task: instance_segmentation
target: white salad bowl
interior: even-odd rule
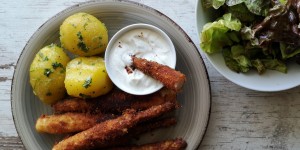
[[[287,64],[288,72],[286,73],[282,73],[277,71],[271,70],[267,70],[263,74],[259,75],[256,71],[252,70],[247,73],[237,73],[229,69],[226,65],[223,57],[221,53],[209,54],[203,52],[209,61],[217,71],[221,74],[226,78],[236,84],[246,88],[258,91],[272,92],[286,90],[300,85],[300,65],[295,63],[291,63]],[[196,15],[197,31],[200,39],[202,28],[207,22],[213,22],[217,18],[217,14],[211,9],[204,8],[202,4],[202,0],[198,0],[196,10]]]

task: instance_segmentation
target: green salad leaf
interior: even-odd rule
[[[237,5],[242,3],[246,0],[226,0],[226,5],[231,6]]]
[[[239,3],[241,4],[234,5],[230,7],[228,7],[228,12],[230,13],[237,18],[242,22],[251,22],[255,20],[256,15],[250,12],[244,3]]]
[[[233,45],[231,48],[232,57],[235,58],[239,57],[240,56],[245,54],[245,50],[243,46],[241,45]]]
[[[284,62],[281,61],[277,59],[262,59],[262,61],[264,65],[267,69],[276,70],[283,73],[287,73],[287,67]]]
[[[252,12],[254,14],[259,15],[266,16],[268,12],[268,10],[270,6],[269,6],[271,1],[269,0],[245,0],[244,2],[247,7],[251,13]]]
[[[211,23],[207,23],[203,28],[201,36],[201,40],[200,47],[206,52],[212,54],[210,53],[215,53],[220,51],[223,47],[224,46],[228,45],[232,45],[232,41],[230,40],[226,34],[226,33],[229,29],[226,27],[220,22],[215,22]]]
[[[224,14],[223,17],[218,21],[221,21],[221,23],[224,19],[224,25],[228,28],[232,30],[239,31],[241,28],[241,24],[240,20],[234,17],[233,17],[231,13],[226,13],[228,14]]]
[[[230,69],[238,73],[242,71],[241,70],[237,62],[235,62],[237,61],[233,59],[232,56],[231,52],[229,48],[224,48],[222,51],[222,53],[226,66]]]
[[[249,27],[245,26],[241,29],[241,33],[240,31],[242,39],[245,40],[250,41],[251,45],[255,47],[255,46],[259,46],[260,45],[259,42],[258,38],[255,37],[255,31],[254,31]]]
[[[249,11],[250,12],[256,15],[266,16],[270,8],[271,0],[202,0],[203,5],[207,8],[212,7],[215,9],[218,9],[225,4],[227,6],[231,7],[236,5],[245,4],[246,7]],[[280,0],[281,3],[286,3],[286,0]],[[243,11],[245,11],[244,9]]]
[[[252,64],[255,69],[256,67],[256,69],[259,74],[263,74],[264,73],[266,69],[263,63],[260,59],[254,59],[256,60],[252,60],[251,63]]]
[[[287,0],[279,0],[279,2],[283,5],[285,5],[287,2]]]
[[[238,73],[241,72],[248,72],[250,68],[252,65],[250,61],[244,54],[244,50],[242,46],[240,45],[235,45],[230,48],[232,49],[225,48],[222,52],[225,62],[226,66],[232,70]]]
[[[239,45],[233,45],[231,48],[231,56],[236,62],[239,67],[239,71],[242,72],[248,72],[252,66],[250,59],[246,56],[245,50],[243,46],[238,44]]]
[[[266,16],[270,7],[270,5],[271,1],[269,0],[226,0],[226,5],[229,6],[233,6],[238,5],[244,3],[250,12],[256,15]]]
[[[235,58],[234,58],[237,62],[240,68],[240,71],[246,73],[244,72],[248,72],[249,71],[251,66],[252,66],[251,61],[248,59],[249,58],[243,55],[241,55],[239,56]]]
[[[207,8],[212,7],[215,9],[217,9],[223,5],[225,4],[225,0],[203,0],[202,3],[203,1],[203,5],[207,7]]]
[[[234,35],[228,35],[229,31],[239,31],[241,28],[241,22],[237,19],[233,17],[230,13],[226,14],[225,14],[220,18],[218,20],[211,23],[207,23],[203,28],[201,35],[201,41],[200,45],[202,49],[203,50],[208,53],[213,53],[220,52],[224,46],[229,46],[233,44],[233,40],[237,40],[238,39],[234,39]]]
[[[232,70],[238,73],[242,72],[244,73],[248,72],[251,68],[255,68],[258,72],[260,74],[264,73],[266,69],[276,70],[280,72],[285,73],[287,72],[287,68],[284,62],[280,60],[271,58],[258,59],[258,58],[251,60],[246,51],[245,50],[244,46],[237,44],[239,45],[235,45],[231,46],[231,49],[227,48],[223,49],[222,54],[224,58],[226,66]]]
[[[287,59],[293,57],[298,54],[300,53],[300,48],[298,48],[300,47],[296,48],[293,46],[285,44],[281,42],[280,45],[281,54],[283,59]]]

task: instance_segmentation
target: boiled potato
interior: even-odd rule
[[[62,47],[75,54],[81,56],[91,56],[102,53],[104,52],[108,43],[108,34],[107,29],[104,24],[95,17],[89,14],[85,13],[77,13],[73,15],[64,20],[64,21],[60,27],[60,41],[62,45]]]
[[[63,49],[54,44],[45,47],[40,50],[36,55],[30,67],[30,83],[33,89],[34,94],[38,96],[40,100],[47,104],[51,104],[61,99],[65,96],[66,92],[65,85],[64,87],[65,72],[65,68],[70,59],[63,50]]]
[[[79,57],[72,60],[67,64],[66,71],[66,77],[64,83],[68,94],[75,97],[87,98],[91,98],[106,94],[107,93],[112,89],[113,85],[106,71],[105,64],[103,58],[99,57]]]

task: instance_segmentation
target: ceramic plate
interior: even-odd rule
[[[175,114],[178,120],[178,124],[176,126],[154,132],[149,136],[141,137],[141,142],[148,142],[178,137],[181,137],[187,141],[188,145],[188,149],[194,149],[198,147],[206,130],[209,116],[211,95],[210,92],[210,86],[205,66],[197,49],[192,41],[184,31],[174,22],[166,16],[156,10],[141,4],[127,1],[103,0],[104,1],[86,2],[69,8],[61,12],[50,19],[38,29],[30,39],[24,48],[21,54],[16,67],[12,84],[12,109],[15,125],[19,135],[26,149],[32,150],[36,149],[43,150],[51,149],[56,141],[62,137],[46,134],[41,134],[36,132],[34,127],[36,119],[42,114],[52,114],[51,107],[44,104],[33,94],[32,89],[29,83],[29,67],[36,53],[43,47],[51,43],[57,43],[59,38],[59,27],[65,18],[77,12],[84,12],[89,13],[95,16],[105,23],[108,29],[110,37],[120,29],[128,25],[136,23],[145,23],[154,25],[165,31],[169,35],[175,46],[177,55],[177,64],[176,68],[187,75],[187,81],[182,92],[178,95],[178,99],[182,106]]]
[[[211,55],[206,54],[206,56],[210,62],[218,72],[228,79],[236,84],[249,89],[260,91],[268,91],[266,92],[275,91],[279,91],[289,89],[300,85],[300,79],[299,81],[300,72],[299,65],[292,63],[288,64],[288,73],[286,74],[276,71],[271,70],[267,70],[264,74],[260,75],[255,71],[251,71],[248,73],[242,74],[244,73],[236,73],[232,71],[226,66],[222,55],[219,53]],[[200,37],[200,33],[204,25],[208,22],[214,21],[217,16],[216,11],[209,9],[203,8],[202,5],[201,0],[198,0],[196,11],[197,27],[198,32]]]

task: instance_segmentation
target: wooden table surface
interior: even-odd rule
[[[274,150],[281,149],[300,149],[300,87],[280,92],[273,93],[259,92],[246,89],[239,86],[229,81],[216,71],[201,52],[207,68],[210,80],[212,97],[211,113],[208,128],[200,147],[200,149],[206,149],[211,150],[220,149],[224,150],[231,149],[235,150],[254,149]],[[13,1],[1,1],[0,10],[0,46],[0,145],[0,149],[25,149],[16,131],[13,120],[11,110],[11,101],[10,97],[11,91],[11,84],[15,65],[20,54],[27,41],[35,31],[41,25],[52,16],[66,8],[84,1],[85,0],[28,0],[24,1],[18,0]],[[145,4],[158,10],[170,17],[184,29],[199,49],[199,40],[196,28],[195,14],[196,0],[134,0],[137,2]]]

